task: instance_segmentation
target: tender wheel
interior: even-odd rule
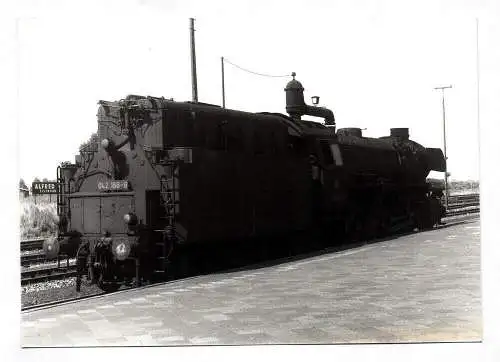
[[[385,211],[381,210],[380,212],[379,223],[377,233],[377,237],[381,238],[385,237],[390,234],[390,218],[389,214]]]

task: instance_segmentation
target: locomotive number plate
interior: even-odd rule
[[[109,181],[98,182],[98,190],[101,191],[127,191],[129,187],[128,182],[127,180],[107,180]]]

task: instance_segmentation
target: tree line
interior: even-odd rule
[[[79,146],[79,151],[82,152],[93,150],[97,148],[98,142],[99,141],[97,133],[92,133],[88,139]],[[26,183],[23,178],[20,178],[19,184],[19,188],[22,189],[30,189],[30,188]],[[56,180],[50,180],[46,178],[42,178],[41,181],[39,177],[35,177],[32,182],[56,182]]]

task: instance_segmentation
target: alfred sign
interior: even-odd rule
[[[49,194],[57,194],[58,185],[57,182],[33,182],[32,185],[32,195]]]

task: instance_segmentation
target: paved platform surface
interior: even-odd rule
[[[479,341],[482,333],[480,292],[480,240],[479,219],[474,219],[458,225],[402,237],[341,252],[328,254],[259,269],[212,275],[121,293],[40,310],[22,313],[21,334],[21,346],[100,346],[123,345],[129,346],[233,344],[280,344],[420,342],[427,341]]]

